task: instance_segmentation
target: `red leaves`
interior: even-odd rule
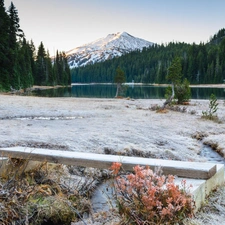
[[[116,175],[118,174],[121,168],[122,164],[118,162],[114,162],[110,168],[111,171],[112,169],[113,174]]]
[[[149,167],[134,166],[134,173],[118,176],[116,179],[116,183],[115,187],[117,194],[117,198],[120,208],[119,210],[124,219],[127,224],[138,224],[142,225],[146,224],[146,221],[156,224],[173,224],[181,221],[186,217],[191,217],[193,213],[193,201],[187,189],[185,180],[183,180],[181,184],[182,188],[180,190],[179,185],[174,184],[174,176],[170,175],[166,177],[158,173],[154,173]],[[121,163],[114,163],[111,168],[116,176],[121,168]]]

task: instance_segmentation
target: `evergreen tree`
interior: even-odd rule
[[[21,40],[21,44],[18,53],[18,72],[20,75],[20,87],[24,89],[25,90],[33,85],[33,77],[31,65],[31,60],[32,60],[30,56],[30,47],[25,38],[24,37],[22,42]]]
[[[43,43],[41,42],[39,47],[38,48],[36,63],[36,72],[35,76],[34,83],[38,85],[45,85],[46,83],[46,53]]]
[[[46,81],[45,81],[47,85],[54,85],[54,77],[53,72],[52,61],[50,57],[49,51],[47,51],[46,60],[45,58],[46,62]]]
[[[36,78],[36,62],[35,64],[36,56],[36,51],[33,41],[31,40],[29,44],[29,54],[31,65],[32,74],[33,78],[33,83],[34,81],[35,76]]]
[[[60,51],[58,54],[58,61],[57,59],[58,66],[57,64],[58,72],[58,84],[63,85],[63,76],[64,68],[62,54]]]
[[[23,37],[23,33],[21,29],[20,28],[19,21],[18,12],[16,8],[12,2],[11,3],[11,4],[8,11],[9,13],[9,69],[10,79],[10,83],[13,89],[20,89],[20,75],[18,71],[18,45],[17,38],[19,38]]]
[[[176,57],[172,62],[171,66],[168,68],[168,72],[167,79],[169,81],[173,84],[174,84],[174,85],[179,83],[181,79],[182,75],[181,72],[182,74],[182,70],[181,59],[178,57]]]
[[[4,0],[0,0],[0,90],[2,89],[9,90],[10,85],[9,80],[9,54],[8,56],[9,50],[9,17],[6,12],[4,5]]]
[[[62,52],[63,68],[64,77],[63,75],[64,79],[64,80],[63,84],[66,85],[70,85],[71,83],[71,75],[69,65],[67,59],[67,57],[65,53],[66,52]]]
[[[168,68],[168,72],[167,79],[170,83],[171,81],[172,92],[168,99],[164,102],[163,107],[164,108],[169,104],[171,103],[175,96],[175,84],[176,86],[180,83],[181,79],[181,74],[182,70],[181,61],[179,57],[176,57],[172,62],[171,66]]]
[[[124,71],[119,67],[118,67],[116,71],[116,74],[114,78],[114,82],[116,83],[117,87],[117,89],[115,97],[118,97],[118,95],[122,90],[122,84],[125,83],[126,79]]]
[[[54,64],[53,68],[55,80],[56,81],[54,81],[56,85],[57,83],[58,85],[59,81],[60,67],[59,54],[57,49],[56,54],[56,56],[54,60]]]
[[[177,99],[177,103],[180,104],[185,103],[183,102],[188,102],[191,96],[191,90],[189,85],[190,85],[189,81],[185,78],[183,82],[175,86],[175,98]]]
[[[168,73],[167,77],[168,81],[171,81],[172,85],[170,89],[170,87],[166,90],[169,97],[165,102],[163,106],[164,109],[166,105],[171,103],[174,98],[176,98],[178,104],[183,104],[181,103],[189,101],[191,95],[191,91],[189,85],[190,84],[188,80],[185,78],[182,83],[182,76],[183,76],[182,72],[181,59],[178,57],[176,57],[172,62],[171,66],[168,69]]]

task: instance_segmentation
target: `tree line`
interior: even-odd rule
[[[18,11],[12,2],[7,11],[4,5],[4,0],[0,0],[0,90],[6,90],[4,91],[13,90],[26,89],[35,85],[66,85],[71,84],[71,79],[70,70],[68,65],[66,56],[64,52],[56,52],[56,57],[52,60],[48,51],[46,51],[42,42],[40,44],[37,51],[32,41],[27,41],[24,33],[20,27],[19,20]]]
[[[183,78],[188,80],[191,84],[223,83],[225,78],[225,29],[221,29],[218,33],[211,37],[209,42],[205,44],[204,43],[196,44],[190,44],[178,42],[171,42],[167,44],[153,45],[148,48],[145,48],[141,51],[138,50],[116,58],[103,62],[78,68],[75,68],[71,71],[73,83],[80,82],[97,82],[101,83],[106,82],[113,82],[116,70],[119,66],[125,73],[127,82],[146,83],[167,83],[166,77],[168,72],[168,69],[175,57],[180,57],[181,59]]]

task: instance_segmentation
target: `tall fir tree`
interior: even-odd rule
[[[41,42],[38,48],[36,63],[36,72],[34,82],[37,85],[45,85],[46,83],[46,53],[43,43]]]
[[[62,56],[63,70],[64,75],[63,76],[63,84],[66,85],[70,85],[71,83],[71,75],[69,65],[67,59],[67,57],[65,53],[66,52],[62,52]]]
[[[23,32],[20,28],[19,21],[18,12],[16,8],[12,2],[11,3],[11,4],[8,11],[9,15],[9,67],[10,79],[10,83],[13,89],[20,89],[20,75],[18,69],[18,45],[17,38],[22,38],[23,36]]]
[[[30,51],[31,51],[29,43],[27,42],[25,38],[23,38],[23,39],[20,43],[20,45],[18,53],[18,72],[20,75],[20,85],[23,90],[26,91],[26,89],[32,86],[33,84],[33,80],[32,65],[31,60],[32,62],[32,56],[31,58]]]
[[[33,41],[31,40],[29,44],[29,53],[31,64],[32,73],[33,79],[33,83],[34,81],[34,80],[36,72],[36,62],[35,64],[36,56],[36,51]]]
[[[55,84],[59,84],[59,73],[60,69],[59,66],[60,68],[59,53],[57,49],[56,54],[56,55],[54,59],[54,63],[53,68],[55,80],[54,81]]]
[[[47,51],[46,60],[45,58],[46,64],[46,85],[54,85],[54,79],[53,70],[52,61],[50,57],[49,51]]]
[[[2,89],[9,90],[10,85],[9,80],[9,36],[9,17],[6,11],[4,4],[4,0],[0,0],[0,90]]]

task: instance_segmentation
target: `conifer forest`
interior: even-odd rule
[[[168,69],[172,61],[176,57],[181,57],[183,78],[188,80],[192,84],[214,84],[223,83],[225,78],[225,29],[221,29],[220,31],[211,37],[208,43],[192,44],[171,42],[167,44],[156,45],[156,44],[148,48],[145,48],[141,51],[137,51],[124,55],[121,57],[116,58],[84,67],[76,68],[71,71],[72,77],[72,82],[113,82],[115,74],[116,68],[119,67],[125,72],[127,82],[144,83],[166,83],[166,76],[168,72]]]
[[[7,11],[4,5],[4,0],[0,0],[0,90],[6,91],[13,90],[26,89],[35,85],[66,85],[71,84],[71,80],[70,71],[65,53],[57,51],[54,61],[51,59],[42,42],[41,43],[37,50],[32,41],[27,41],[23,30],[20,28],[18,12],[14,4],[12,2]]]

